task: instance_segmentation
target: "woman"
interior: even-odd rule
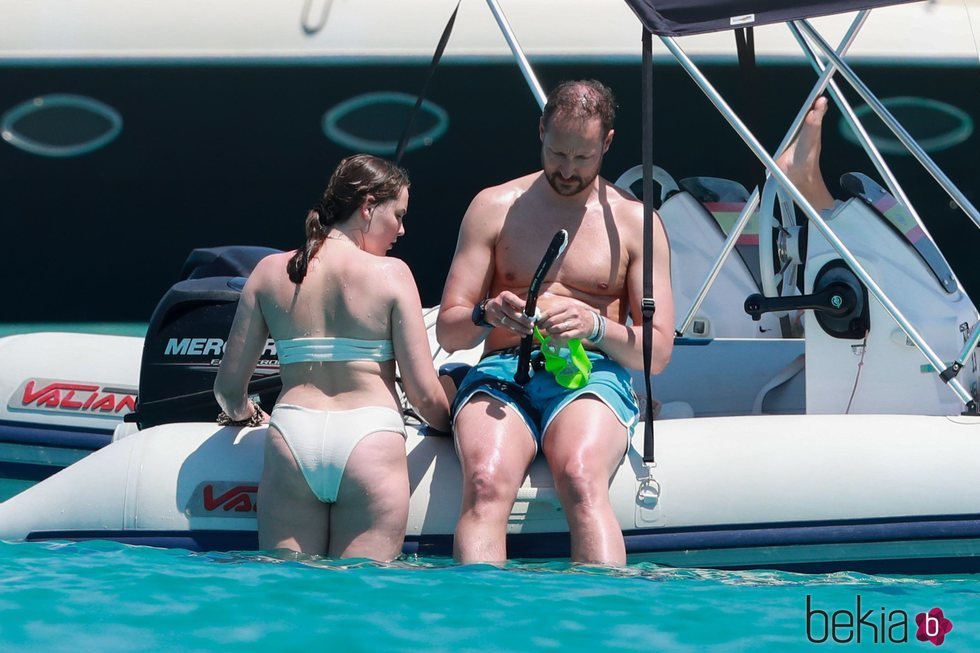
[[[403,169],[377,157],[356,154],[341,161],[330,180],[319,205],[306,216],[306,247],[293,253],[270,255],[257,265],[244,288],[215,385],[215,394],[229,422],[261,421],[263,414],[246,396],[248,382],[270,334],[276,341],[283,387],[269,422],[263,474],[258,492],[259,546],[264,550],[283,548],[311,554],[391,560],[400,554],[406,530],[409,494],[404,426],[395,384],[395,361],[399,366],[408,399],[430,426],[449,431],[449,402],[433,367],[417,286],[406,263],[384,255],[404,232],[403,219],[407,210],[409,181]]]

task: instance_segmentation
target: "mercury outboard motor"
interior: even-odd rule
[[[155,309],[150,321],[143,349],[136,411],[127,416],[126,421],[136,422],[141,429],[165,423],[204,421],[213,421],[220,409],[211,391],[246,278],[262,258],[280,251],[271,248],[244,246],[229,246],[193,250],[181,271],[181,279],[167,291]],[[278,375],[279,367],[271,339],[257,366],[249,392],[259,395],[262,405],[272,406],[281,386]]]

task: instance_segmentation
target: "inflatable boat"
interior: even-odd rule
[[[138,337],[72,333],[25,333],[0,338],[0,501],[36,482],[44,479],[112,441],[113,437],[136,428],[123,422],[123,417],[135,409],[143,338]]]
[[[661,408],[655,421],[638,427],[623,463],[610,481],[610,493],[630,559],[674,566],[920,573],[961,572],[980,570],[980,419],[976,402],[980,379],[975,352],[980,336],[980,315],[873,144],[866,144],[883,183],[861,174],[844,175],[838,194],[845,197],[831,213],[816,212],[679,46],[678,35],[732,29],[734,5],[740,26],[787,21],[814,65],[817,82],[780,149],[792,138],[813,98],[824,92],[849,107],[829,78],[835,70],[857,87],[842,55],[848,40],[828,52],[806,17],[834,11],[856,11],[852,39],[868,10],[886,1],[760,3],[627,1],[644,27],[645,41],[656,34],[767,168],[769,179],[760,193],[717,179],[675,179],[648,161],[618,179],[623,188],[647,187],[644,202],[657,206],[671,240],[674,297],[678,319],[673,360],[652,382]],[[258,484],[266,429],[219,427],[212,421],[217,407],[208,393],[250,259],[258,252],[233,249],[215,257],[243,260],[244,273],[231,273],[220,265],[178,284],[160,301],[143,344],[137,407],[127,418],[139,431],[120,431],[116,440],[0,505],[0,540],[98,539],[195,549],[255,549]],[[452,441],[415,421],[406,402],[411,500],[406,553],[450,556],[462,481]],[[539,459],[530,468],[508,522],[508,555],[519,558],[564,557],[569,553],[568,527],[546,465]],[[271,408],[277,391],[274,342],[270,344],[251,388]],[[937,168],[933,175],[975,227],[980,225],[976,209]],[[435,366],[473,363],[480,350],[446,354],[430,336]],[[913,141],[908,148],[933,173],[934,163]],[[891,127],[892,116],[868,97],[867,101]],[[425,314],[432,334],[437,308]]]

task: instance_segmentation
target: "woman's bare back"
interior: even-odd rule
[[[262,261],[253,274],[258,274],[257,300],[273,340],[313,337],[332,337],[365,340],[391,340],[391,312],[394,299],[390,286],[385,283],[385,268],[391,266],[393,260],[364,252],[345,241],[327,239],[310,262],[308,272],[301,284],[294,284],[287,275],[286,265],[291,253],[273,255]],[[279,402],[295,403],[313,408],[341,410],[369,405],[379,405],[399,409],[394,387],[395,362],[348,361],[341,362],[292,363],[281,367],[283,387]]]

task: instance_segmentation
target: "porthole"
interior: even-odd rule
[[[3,140],[20,149],[33,154],[49,157],[71,157],[83,155],[95,151],[113,141],[121,131],[123,122],[119,113],[109,105],[89,97],[69,94],[52,94],[33,98],[10,109],[0,117],[0,134]]]
[[[883,99],[882,103],[926,152],[935,152],[948,149],[966,141],[972,135],[974,124],[968,113],[950,104],[929,98],[903,96]],[[882,153],[890,154],[909,155],[907,148],[897,138],[877,117],[867,104],[855,108],[855,113],[865,126],[874,143]],[[852,143],[860,144],[849,123],[842,119],[838,126],[843,137]]]
[[[322,128],[326,136],[335,143],[353,151],[385,156],[396,153],[399,140],[417,99],[414,95],[396,92],[373,92],[350,98],[334,106],[323,115]],[[429,100],[424,100],[414,122],[415,134],[407,141],[406,152],[431,145],[447,131],[449,122],[448,113],[440,106]]]

